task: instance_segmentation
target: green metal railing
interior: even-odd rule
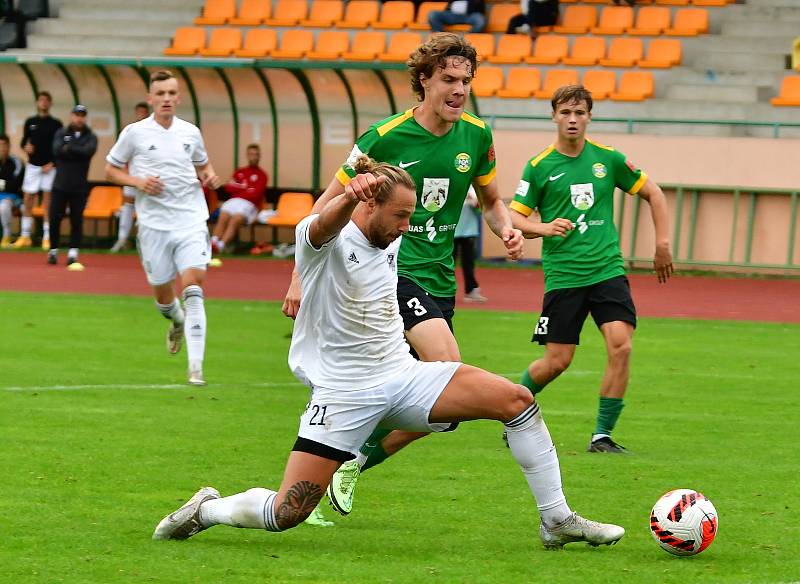
[[[691,185],[661,184],[662,189],[668,194],[674,192],[675,196],[674,212],[671,222],[673,227],[672,240],[673,259],[676,264],[716,267],[780,270],[794,271],[800,269],[796,255],[800,190]],[[698,233],[698,213],[703,195],[729,193],[731,197],[732,214],[727,256],[725,260],[697,258],[695,246]],[[766,263],[752,261],[755,229],[758,216],[758,199],[763,196],[781,196],[789,198],[786,208],[788,218],[785,260]],[[621,240],[628,240],[627,250],[623,250],[626,261],[632,264],[652,262],[652,256],[637,255],[637,242],[639,218],[642,206],[640,197],[633,198],[633,206],[630,216],[630,235],[624,231],[625,219],[625,202],[627,195],[623,194],[618,201],[616,221]],[[743,197],[747,197],[745,204],[747,214],[744,226],[745,235],[741,252],[737,255],[737,249],[741,243],[739,231],[741,230],[740,209]],[[688,225],[684,225],[683,219],[688,199]],[[684,247],[684,228],[688,230]]]

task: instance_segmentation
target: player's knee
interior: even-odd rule
[[[529,389],[521,385],[509,383],[506,395],[501,405],[501,410],[498,417],[501,421],[511,420],[527,408],[533,403],[534,398]]]
[[[567,370],[571,363],[572,359],[572,354],[564,353],[559,353],[548,358],[547,363],[551,372],[551,376],[555,377]]]
[[[610,345],[608,350],[610,359],[619,362],[626,362],[629,360],[632,350],[632,341],[628,338],[612,344]]]

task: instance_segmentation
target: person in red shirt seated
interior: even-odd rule
[[[213,254],[222,252],[236,235],[240,226],[252,224],[256,219],[263,206],[268,177],[265,171],[259,167],[260,155],[260,147],[256,144],[249,144],[246,150],[248,165],[240,168],[234,172],[232,180],[225,184],[223,188],[231,197],[221,205],[219,218],[214,229],[211,242]]]

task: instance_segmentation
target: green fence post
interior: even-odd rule
[[[680,257],[679,251],[680,247],[680,242],[682,223],[682,215],[684,191],[683,187],[678,187],[676,195],[675,218],[675,226],[673,240],[674,240],[673,255],[676,260]]]
[[[271,85],[266,76],[260,68],[253,67],[253,70],[261,82],[267,95],[272,119],[273,133],[273,156],[272,183],[275,188],[279,185],[278,170],[279,172],[279,135],[277,107]]]
[[[788,249],[787,260],[787,266],[792,267],[794,256],[794,248],[796,233],[798,214],[798,192],[796,191],[791,193],[791,201],[790,224]]]
[[[374,74],[376,75],[383,86],[386,92],[388,99],[390,107],[390,111],[389,115],[393,115],[397,113],[397,108],[392,89],[382,70],[378,69],[373,69]]]
[[[119,135],[121,128],[121,116],[119,103],[116,91],[108,73],[103,65],[97,64],[95,66],[105,81],[111,96],[115,120],[115,131],[116,135]]]
[[[696,230],[696,221],[698,208],[699,190],[692,190],[691,204],[690,217],[689,234],[688,247],[686,259],[691,260],[693,259],[693,254]]]
[[[734,260],[735,246],[738,224],[738,215],[740,199],[740,190],[735,188],[734,193],[733,215],[732,222],[732,230],[729,251],[729,255],[728,259],[729,263],[733,263]]]
[[[641,199],[637,195],[634,199],[633,205],[632,220],[631,239],[629,256],[632,261],[635,256],[635,251],[636,241],[638,233],[638,226],[641,203]]]
[[[359,138],[359,129],[358,112],[355,98],[350,84],[343,72],[339,69],[333,69],[333,71],[341,81],[347,94],[350,103],[351,111],[351,115],[353,123],[353,144]]]
[[[233,148],[233,169],[237,168],[239,164],[239,135],[240,131],[239,122],[238,109],[233,88],[227,76],[222,68],[215,68],[216,71],[225,86],[230,102],[233,120],[234,143]]]
[[[745,264],[749,265],[751,262],[752,242],[754,229],[754,224],[757,196],[755,192],[751,192],[750,197],[748,213],[748,220],[746,241],[745,250],[745,259],[744,257]]]
[[[199,128],[202,128],[200,109],[194,85],[191,79],[188,75],[184,67],[180,66],[177,69],[184,81],[191,96],[192,100],[195,121],[195,125]]]
[[[312,190],[316,192],[320,187],[320,171],[321,149],[320,138],[321,130],[320,125],[319,112],[314,93],[306,75],[302,70],[294,69],[289,69],[289,72],[296,77],[305,93],[308,102],[311,118],[313,131],[312,158]]]
[[[64,64],[56,64],[57,68],[62,72],[66,79],[70,88],[74,101],[73,105],[81,103],[80,102],[79,92],[76,83]]]
[[[38,86],[36,80],[27,64],[23,63],[18,63],[18,65],[25,75],[29,82],[33,93],[34,100],[38,99],[37,98],[38,92]]]

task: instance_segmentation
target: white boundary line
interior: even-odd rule
[[[38,386],[12,386],[4,387],[0,386],[0,391],[15,392],[40,391],[64,391],[101,390],[161,390],[184,389],[196,389],[186,384],[85,384],[83,385],[60,385]],[[292,382],[280,383],[269,382],[265,383],[248,383],[222,384],[223,385],[233,385],[239,387],[254,387],[261,388],[301,386],[300,382]]]

